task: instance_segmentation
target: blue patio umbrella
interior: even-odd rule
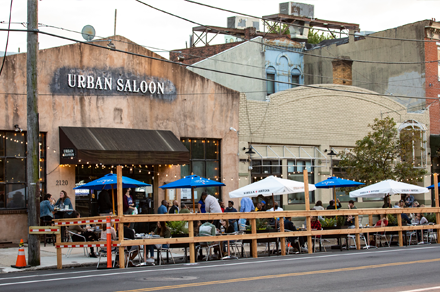
[[[335,188],[340,187],[354,187],[362,185],[364,185],[364,183],[362,183],[336,177],[329,177],[329,178],[323,181],[316,183],[315,186],[317,188],[333,188],[333,192],[335,203],[335,208],[337,209]]]
[[[429,189],[434,189],[435,185],[433,183],[433,185],[426,187]],[[440,188],[440,183],[438,183],[438,187]]]
[[[112,191],[113,214],[115,214],[114,198],[113,193],[114,186],[117,184],[117,175],[110,173],[100,178],[80,186],[73,188],[76,189],[83,189],[104,190],[111,189]],[[133,188],[145,186],[150,186],[152,185],[137,180],[122,176],[122,188]]]
[[[193,203],[193,209],[195,213],[195,211],[194,188],[201,187],[224,186],[226,185],[223,183],[212,180],[195,175],[190,175],[183,178],[167,184],[160,187],[160,188],[165,189],[189,188],[191,189],[191,195]]]

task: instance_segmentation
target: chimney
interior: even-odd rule
[[[254,27],[248,27],[244,29],[245,39],[245,40],[249,40],[255,36],[256,34],[256,28]]]
[[[350,85],[352,85],[352,65],[353,61],[348,57],[344,56],[339,59],[335,59],[332,63],[333,69],[333,84]]]

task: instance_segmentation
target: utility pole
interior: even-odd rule
[[[114,37],[116,34],[116,28],[117,14],[117,9],[115,9],[114,25]]]
[[[27,181],[28,203],[28,226],[39,226],[39,209],[40,195],[39,172],[39,131],[38,108],[38,94],[37,90],[38,84],[37,72],[38,50],[38,0],[28,0],[27,9],[28,9],[27,18],[28,25],[27,40],[27,144],[26,169]],[[40,244],[38,235],[29,234],[28,239],[28,264],[32,266],[40,265]]]

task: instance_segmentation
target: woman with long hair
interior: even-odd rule
[[[73,210],[73,208],[70,197],[67,195],[66,191],[62,190],[61,189],[60,196],[60,197],[55,204],[55,206],[62,208],[68,206],[69,210]]]

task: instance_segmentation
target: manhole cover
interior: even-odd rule
[[[140,280],[145,281],[177,281],[194,280],[198,279],[198,277],[184,276],[180,277],[159,277],[143,278]]]

